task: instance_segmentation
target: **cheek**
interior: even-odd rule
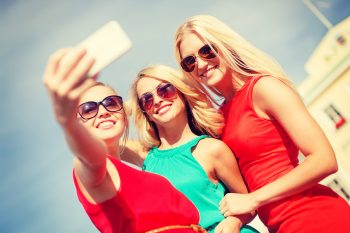
[[[128,120],[126,119],[125,118],[123,114],[119,114],[119,113],[115,115],[115,116],[117,120],[118,127],[123,129],[127,126]]]
[[[94,123],[94,119],[85,120],[81,118],[79,118],[79,122],[83,125],[83,127],[89,130],[92,130],[90,129],[95,127],[93,125]]]
[[[182,99],[178,96],[176,100],[174,102],[175,106],[177,110],[177,112],[182,113],[184,113],[186,110],[185,100]]]
[[[216,57],[210,60],[208,60],[209,63],[213,65],[217,65],[221,67],[221,65],[222,67],[224,63],[221,61],[219,57]]]
[[[226,72],[227,68],[227,65],[226,64],[222,59],[216,58],[218,60],[216,61],[219,66],[220,69],[224,72]]]
[[[228,67],[227,69],[227,66],[219,66],[219,68],[221,75],[226,77],[230,76],[231,72],[230,74]]]

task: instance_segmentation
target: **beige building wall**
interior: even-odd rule
[[[338,173],[327,178],[322,182],[332,188],[346,199],[350,204],[350,17],[331,29],[323,39],[306,64],[306,69],[310,76],[298,87],[306,105],[313,116],[323,129],[331,143],[336,153],[339,169]]]
[[[308,109],[323,129],[331,143],[336,154],[339,168],[339,172],[337,174],[330,177],[323,182],[333,188],[350,202],[350,121],[350,68],[347,71],[318,96],[308,105]],[[338,112],[342,115],[346,122],[337,129],[335,122],[331,120],[329,116],[326,112],[326,109],[332,104]],[[339,187],[333,182],[338,182],[341,187]]]

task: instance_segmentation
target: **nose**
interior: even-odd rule
[[[98,108],[98,117],[103,117],[107,115],[111,115],[109,113],[101,103]]]
[[[158,106],[162,103],[163,99],[156,94],[153,95],[154,106]]]
[[[203,68],[207,65],[207,61],[203,59],[199,56],[196,57],[197,66],[198,70],[202,69]]]

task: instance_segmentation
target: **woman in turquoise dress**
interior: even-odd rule
[[[177,70],[167,66],[158,65],[145,68],[138,75],[131,88],[131,111],[134,117],[135,124],[140,136],[140,141],[128,141],[122,158],[132,163],[140,165],[145,170],[165,176],[176,188],[187,196],[199,210],[200,216],[200,225],[210,232],[258,232],[246,224],[253,219],[255,213],[238,216],[225,217],[220,213],[219,204],[221,200],[227,192],[247,193],[247,189],[242,178],[234,155],[226,145],[215,137],[220,134],[223,127],[223,118],[204,97],[197,94],[193,95],[191,89],[191,83],[183,78]]]

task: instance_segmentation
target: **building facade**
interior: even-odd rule
[[[338,163],[339,171],[321,182],[332,188],[350,203],[350,16],[344,20],[330,29],[313,53],[305,65],[306,70],[309,76],[305,81],[298,86],[299,91],[302,96],[305,103],[310,112],[323,129],[331,143],[335,151]]]

